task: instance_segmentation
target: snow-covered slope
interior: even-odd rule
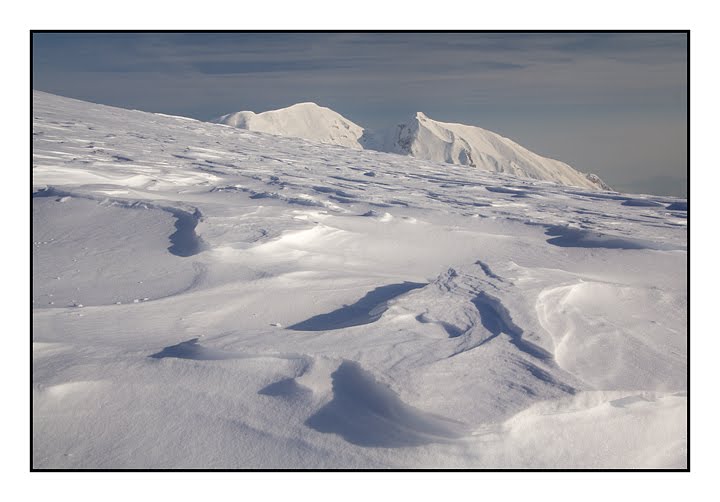
[[[687,202],[679,199],[584,190],[386,153],[355,150],[180,118],[102,106],[36,92],[33,96],[33,460],[35,468],[678,468],[687,466]]]
[[[409,121],[384,131],[373,131],[363,128],[330,109],[311,103],[301,103],[285,108],[256,114],[250,111],[243,111],[225,115],[212,121],[234,127],[277,135],[301,138],[321,143],[338,145],[356,149],[366,149],[412,156],[421,159],[479,168],[488,171],[504,173],[521,178],[548,181],[570,186],[607,190],[611,190],[597,175],[578,172],[567,164],[535,154],[518,144],[493,132],[473,126],[434,121],[420,111]]]
[[[509,174],[522,178],[550,181],[565,185],[597,189],[611,189],[595,175],[587,175],[577,171],[567,164],[538,155],[507,138],[482,128],[460,124],[439,122],[431,119],[420,111],[411,120],[382,133],[368,134],[362,139],[363,145],[367,148],[407,155],[422,159],[476,167],[484,170]]]
[[[330,109],[310,102],[293,105],[283,109],[268,111],[257,114],[251,111],[242,111],[221,116],[215,122],[238,128],[284,136],[297,137],[321,143],[338,145],[351,148],[360,149],[359,139],[363,133],[363,129],[359,126]]]

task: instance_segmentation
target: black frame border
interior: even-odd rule
[[[687,195],[688,206],[687,217],[687,278],[687,388],[687,429],[686,468],[666,469],[639,468],[635,469],[561,469],[557,468],[547,469],[504,469],[500,468],[494,469],[350,469],[346,468],[334,469],[249,469],[245,468],[233,469],[229,468],[215,469],[172,469],[168,468],[156,469],[143,468],[133,469],[88,469],[34,468],[33,463],[33,363],[32,248],[32,195],[29,197],[30,215],[30,288],[29,387],[30,405],[29,414],[30,424],[29,469],[30,473],[43,472],[62,472],[83,473],[94,472],[248,472],[278,472],[282,473],[297,472],[303,473],[312,472],[430,472],[434,473],[451,472],[475,473],[480,472],[514,472],[527,473],[560,472],[582,473],[623,472],[637,472],[689,473],[691,460],[691,404],[691,378],[690,315],[691,310],[690,289],[690,247],[691,239],[690,208],[691,116],[691,52],[690,48],[691,30],[649,30],[645,29],[631,30],[626,29],[578,30],[553,29],[531,30],[469,30],[465,29],[451,30],[374,30],[370,29],[350,30],[309,29],[303,30],[252,29],[248,30],[206,30],[200,29],[178,30],[152,30],[144,29],[136,30],[40,29],[36,30],[30,29],[30,77],[29,108],[30,112],[29,139],[29,187],[32,194],[33,139],[33,35],[37,33],[112,34],[122,33],[135,34],[149,33],[156,34],[186,34],[191,33],[214,34],[264,33],[287,34],[336,33],[364,33],[383,34],[390,33],[407,34],[428,33],[509,34],[573,34],[577,33],[598,34],[685,33],[687,42],[687,93],[686,97],[687,121],[687,178],[688,182]]]

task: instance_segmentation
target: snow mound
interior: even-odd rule
[[[358,141],[363,132],[362,128],[331,109],[310,102],[296,104],[286,108],[259,113],[255,113],[251,111],[242,111],[224,115],[214,120],[214,122],[238,128],[284,136],[297,137],[321,143],[327,143],[357,149],[361,148]]]

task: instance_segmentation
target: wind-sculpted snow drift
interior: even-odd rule
[[[449,169],[445,157],[430,160],[278,136],[182,118],[107,107],[37,92],[33,93],[33,467],[45,468],[682,468],[687,465],[687,201],[669,197],[629,195],[577,188],[478,169]],[[444,135],[438,123],[421,125]],[[469,147],[473,163],[483,156]]]

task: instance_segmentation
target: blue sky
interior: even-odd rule
[[[108,105],[208,119],[239,110],[265,111],[308,100],[329,107],[364,127],[381,127],[404,121],[418,110],[437,120],[477,125],[509,137],[535,152],[567,162],[582,171],[597,173],[615,188],[628,191],[685,195],[687,184],[687,35],[674,33],[334,33],[124,34],[100,33],[50,34],[36,33],[33,37],[33,88]]]

